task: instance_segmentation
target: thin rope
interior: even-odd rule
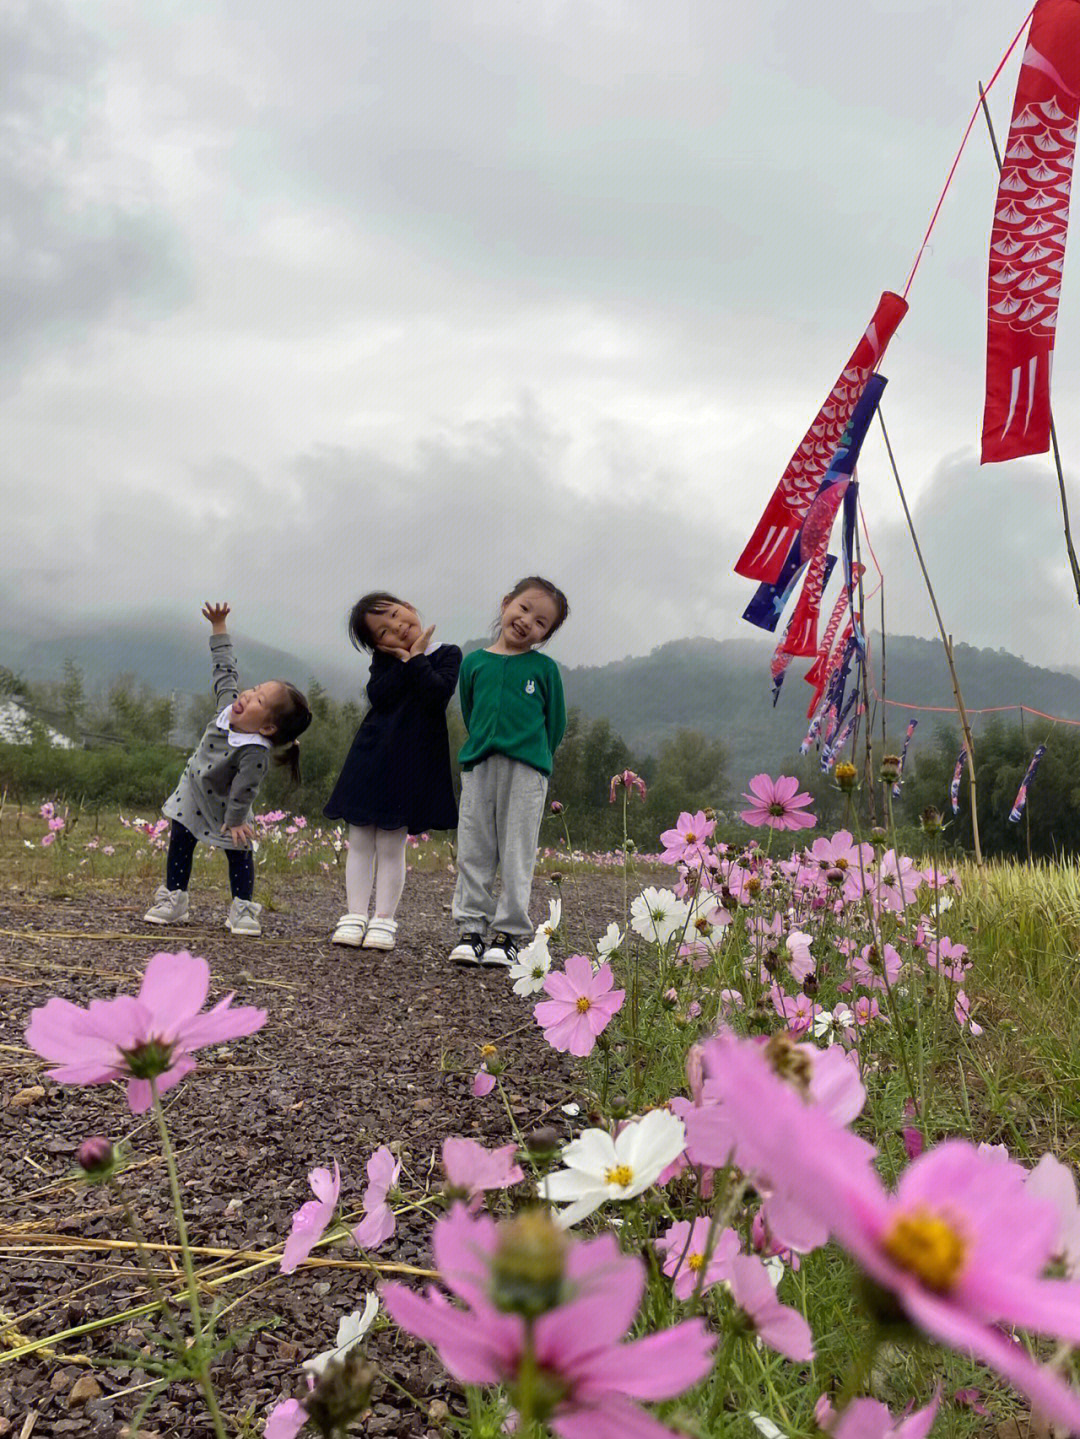
[[[935,224],[970,134],[983,103],[981,95],[969,120],[959,147],[932,215],[927,229],[904,288],[903,297],[906,300],[913,280]],[[1030,23],[1035,9],[1034,5],[1000,61],[990,80],[983,88],[983,95],[987,94],[1001,73],[1011,54]]]
[[[1020,704],[976,709],[967,708],[967,714],[982,714],[1003,713],[1017,711],[1025,714],[1037,716],[1057,724],[1080,726],[1080,720],[1069,719],[1048,714],[1032,707]],[[909,703],[881,697],[873,690],[875,698],[880,698],[883,704],[912,711],[954,714],[958,712],[955,706],[934,706]]]

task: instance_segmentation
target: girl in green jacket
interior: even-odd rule
[[[566,728],[566,713],[560,674],[555,662],[535,649],[553,636],[570,613],[566,597],[553,583],[536,575],[521,579],[502,600],[497,638],[490,647],[472,652],[462,662],[459,684],[460,703],[468,738],[459,755],[462,782],[457,839],[458,876],[452,912],[460,937],[449,958],[460,964],[509,967],[516,962],[519,945],[534,931],[528,912],[539,832],[554,755]],[[501,874],[501,891],[496,901],[494,886],[497,869]]]

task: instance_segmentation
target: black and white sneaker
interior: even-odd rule
[[[480,964],[486,967],[500,967],[509,968],[516,964],[518,959],[518,947],[516,939],[512,936],[504,932],[498,932],[494,936],[490,945],[484,949],[480,958]]]
[[[482,935],[478,932],[465,932],[460,935],[459,943],[451,950],[449,957],[452,962],[462,966],[479,966],[485,953],[485,947]]]

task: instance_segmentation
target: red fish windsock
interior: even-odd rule
[[[1020,71],[998,192],[990,247],[986,392],[982,437],[982,463],[1000,461],[1049,450],[1051,366],[1067,234],[1070,195],[1080,104],[1080,0],[1037,0]]]
[[[891,292],[884,292],[867,329],[784,472],[752,536],[734,568],[739,575],[770,584],[776,581],[839,444],[857,403],[874,368],[878,365],[887,345],[908,308],[906,300]],[[1079,7],[1080,0],[1068,0]]]

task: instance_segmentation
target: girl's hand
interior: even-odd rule
[[[408,651],[406,657],[411,658],[419,654],[424,654],[434,632],[435,625],[431,625],[424,630],[416,639]]]
[[[245,823],[238,826],[222,826],[222,832],[228,834],[233,843],[242,848],[250,847],[254,836],[253,827]]]
[[[384,652],[392,655],[403,662],[407,662],[417,655],[425,653],[428,644],[436,626],[431,625],[420,634],[409,648],[382,646],[378,647]]]
[[[203,605],[201,613],[211,624],[212,633],[217,634],[226,633],[226,619],[230,612],[230,606],[226,603],[215,605],[208,602]]]

